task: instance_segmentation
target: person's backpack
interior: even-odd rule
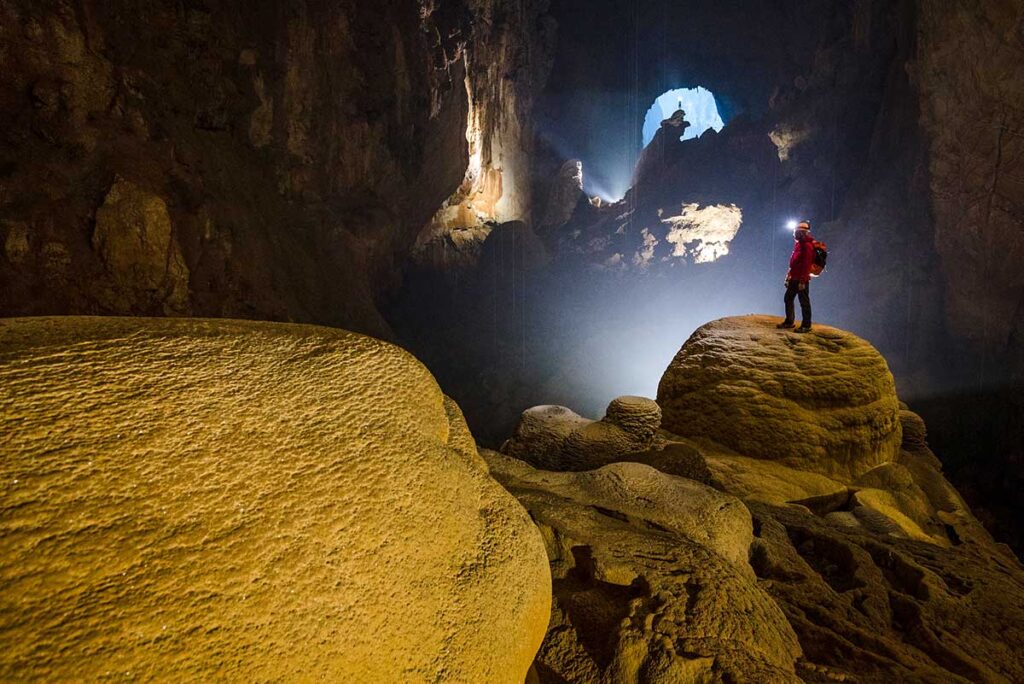
[[[826,244],[815,239],[812,244],[814,251],[814,259],[810,271],[811,277],[819,277],[825,269],[828,256],[828,249]]]

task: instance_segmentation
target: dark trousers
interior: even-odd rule
[[[802,316],[802,327],[810,327],[812,314],[809,293],[809,283],[800,291],[798,282],[790,282],[786,289],[786,293],[784,298],[787,323],[793,323],[795,314],[794,307],[794,299],[799,296]]]

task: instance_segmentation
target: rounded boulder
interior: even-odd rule
[[[0,674],[2,679],[87,680],[110,678],[189,680],[478,681],[522,682],[544,636],[549,615],[550,579],[543,541],[523,508],[490,477],[460,414],[419,361],[395,346],[357,334],[310,326],[220,320],[75,318],[10,319],[0,322],[0,432],[3,442],[0,500]]]
[[[702,326],[687,340],[663,375],[658,390],[658,401],[663,413],[662,428],[685,437],[710,439],[744,456],[777,461],[801,470],[816,472],[847,482],[877,465],[897,459],[902,439],[899,407],[894,380],[883,357],[868,342],[848,332],[818,324],[810,334],[775,329],[779,319],[765,316],[723,318]]]

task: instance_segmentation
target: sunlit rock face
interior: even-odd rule
[[[534,97],[542,88],[548,71],[554,27],[544,14],[548,3],[537,0],[510,3],[499,0],[471,0],[475,21],[469,44],[464,53],[465,86],[468,102],[465,134],[469,152],[469,161],[461,184],[444,202],[419,233],[413,257],[415,266],[441,270],[444,266],[437,261],[438,248],[449,251],[453,244],[462,243],[463,261],[472,266],[479,246],[466,242],[467,237],[478,241],[486,238],[486,224],[533,219],[532,172],[534,135],[530,119]],[[454,233],[461,233],[454,242],[447,237]]]
[[[692,203],[683,206],[680,214],[661,219],[670,228],[664,239],[674,245],[672,256],[685,258],[695,263],[709,263],[728,253],[729,242],[735,237],[742,223],[742,210],[734,205],[715,205],[701,208],[699,204]]]
[[[443,395],[428,371],[407,353],[389,344],[336,329],[228,320],[67,318],[8,319],[0,324],[0,432],[2,439],[0,514],[4,551],[0,558],[0,675],[5,680],[139,679],[208,680],[228,675],[244,680],[421,681],[507,682],[521,684],[546,629],[551,586],[542,539],[522,508],[490,478],[457,406]]]
[[[793,467],[847,480],[896,457],[901,443],[901,427],[894,381],[883,357],[865,341],[845,331],[818,325],[813,335],[796,337],[792,333],[774,328],[779,319],[762,315],[722,319],[701,327],[690,337],[670,364],[659,385],[658,402],[663,411],[663,428],[683,436],[705,436],[748,456],[779,461]]]

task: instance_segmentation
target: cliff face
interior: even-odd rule
[[[1024,304],[1024,275],[1019,266],[1024,256],[1024,119],[1024,11],[1018,3],[988,1],[959,5],[924,0],[920,7],[918,58],[914,70],[922,101],[922,124],[929,142],[930,187],[935,226],[934,242],[942,261],[948,321],[951,332],[976,347],[1005,352],[1014,323],[1020,320]]]
[[[96,2],[3,0],[0,4],[0,59],[5,77],[0,89],[0,110],[5,121],[0,152],[0,311],[6,314],[75,313],[187,314],[315,321],[386,333],[373,299],[394,285],[399,264],[424,224],[464,178],[468,164],[466,64],[479,76],[470,91],[475,114],[487,130],[517,131],[524,111],[506,106],[517,118],[507,122],[491,111],[492,99],[507,97],[507,82],[490,73],[499,65],[492,51],[522,44],[521,15],[505,13],[502,2],[435,3],[390,1],[367,7],[354,2],[271,2],[243,10],[228,2]]]
[[[469,160],[462,182],[424,226],[418,237],[413,259],[415,264],[440,270],[476,264],[481,248],[494,223],[531,219],[534,205],[532,175],[534,161],[535,133],[531,118],[536,98],[545,85],[550,65],[556,26],[547,14],[548,0],[530,0],[513,4],[497,0],[478,0],[474,4],[474,24],[470,46],[466,51],[466,71],[465,84],[469,105],[465,134],[469,151]]]

